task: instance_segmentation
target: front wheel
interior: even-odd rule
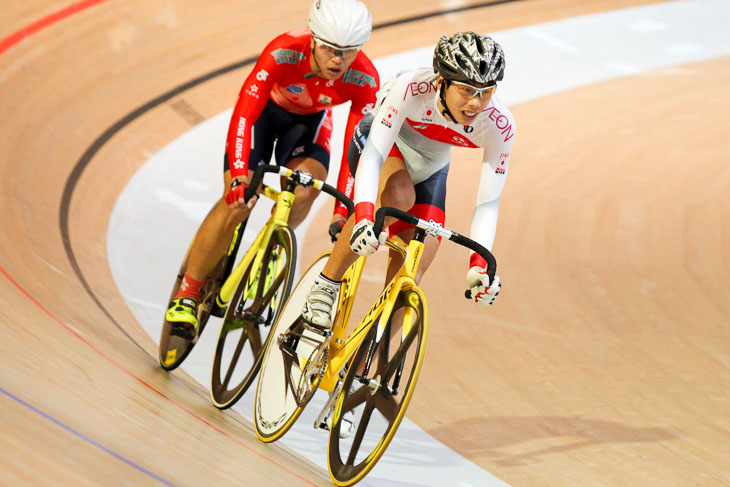
[[[264,351],[268,346],[273,334],[269,333],[275,320],[291,290],[296,266],[296,240],[293,231],[288,227],[279,227],[274,231],[262,257],[261,264],[254,270],[252,262],[244,273],[227,309],[216,348],[211,377],[211,399],[215,406],[221,409],[229,408],[239,400],[254,381],[259,370]]]
[[[415,388],[425,355],[428,336],[427,304],[420,288],[401,290],[382,336],[378,340],[377,325],[373,325],[368,335],[360,345],[351,362],[336,404],[329,438],[328,463],[330,475],[337,486],[350,486],[360,481],[377,463],[393,438],[403,418]],[[344,415],[354,420],[352,435],[347,438],[340,438]]]
[[[303,410],[304,405],[301,397],[297,397],[295,390],[301,387],[302,374],[299,368],[291,365],[292,355],[286,353],[286,344],[280,339],[288,336],[287,332],[291,327],[301,323],[301,312],[304,301],[316,278],[323,269],[329,256],[328,252],[318,258],[302,276],[283,308],[270,335],[270,346],[265,348],[254,401],[254,425],[257,436],[264,442],[273,442],[283,436],[295,422]]]

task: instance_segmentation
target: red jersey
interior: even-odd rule
[[[336,81],[319,78],[310,66],[312,31],[303,30],[289,32],[278,36],[265,47],[254,68],[243,83],[229,126],[226,148],[232,178],[247,175],[251,142],[251,128],[262,112],[269,98],[281,108],[296,114],[310,114],[326,110],[331,118],[331,107],[352,101],[345,132],[343,154],[337,188],[352,197],[353,181],[348,169],[347,148],[355,126],[364,114],[373,108],[379,86],[379,77],[376,69],[368,57],[361,50],[349,68]],[[329,136],[332,124],[324,124],[323,128],[328,130],[328,134],[319,134],[329,152]],[[346,215],[346,209],[338,203],[336,212]]]

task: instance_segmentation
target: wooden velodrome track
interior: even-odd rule
[[[450,261],[466,262],[462,251],[445,245],[423,283],[432,301],[432,345],[408,417],[449,447],[513,486],[730,486],[730,212],[728,154],[730,59],[724,58],[584,87],[512,107],[520,130],[503,199],[496,246],[504,289],[493,310],[458,304],[464,272],[450,270]],[[281,446],[259,444],[244,418],[211,407],[206,390],[181,371],[165,373],[157,365],[155,342],[139,327],[114,285],[104,253],[109,212],[125,183],[148,156],[191,127],[231,106],[250,64],[221,73],[215,71],[255,56],[274,34],[303,26],[310,2],[232,2],[107,0],[54,22],[0,52],[0,174],[0,325],[0,485],[331,485],[327,474]],[[434,43],[439,34],[468,29],[487,32],[610,9],[652,3],[648,0],[527,0],[459,11],[474,1],[369,2],[375,24],[411,19],[376,31],[366,50],[373,58]],[[2,39],[70,5],[64,1],[6,2],[0,24]],[[476,186],[469,164],[453,165],[450,180],[471,188],[449,194],[449,227],[467,232]],[[303,249],[302,263],[327,244],[314,224],[311,247]],[[456,151],[454,158],[477,161],[478,154]],[[449,14],[416,19],[421,14],[456,9]],[[329,209],[312,217],[325,223]],[[208,76],[188,89],[184,84]]]

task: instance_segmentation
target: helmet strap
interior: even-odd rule
[[[448,86],[449,81],[444,79],[441,87],[439,90],[439,97],[443,110],[441,112],[445,119],[447,115],[454,123],[458,123],[452,113],[449,109],[445,99],[445,91]]]
[[[313,72],[314,74],[322,72],[322,70],[317,61],[315,54],[316,45],[317,43],[313,36],[312,35],[311,53],[311,57],[313,61],[316,68]]]

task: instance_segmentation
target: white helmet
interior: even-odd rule
[[[309,12],[308,25],[314,36],[326,42],[341,47],[351,47],[363,45],[370,37],[372,28],[372,21],[371,16],[365,4],[357,0],[315,0]]]

